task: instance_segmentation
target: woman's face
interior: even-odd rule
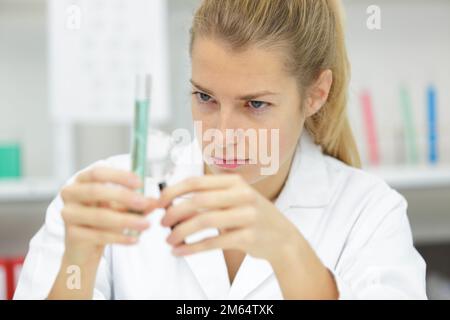
[[[276,52],[258,48],[251,48],[241,52],[233,52],[223,43],[209,38],[196,38],[192,51],[192,112],[198,138],[202,146],[204,159],[207,164],[207,170],[213,173],[238,173],[251,185],[267,176],[276,175],[280,168],[289,164],[293,154],[304,123],[301,112],[301,99],[295,78],[287,74],[283,67],[281,56]]]

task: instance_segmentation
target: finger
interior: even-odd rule
[[[98,166],[82,172],[77,176],[76,181],[82,183],[114,183],[130,188],[135,189],[141,187],[143,183],[137,175],[132,172],[124,170],[121,170],[103,166]]]
[[[71,226],[68,230],[70,236],[80,241],[87,241],[101,245],[114,244],[118,244],[129,245],[137,243],[138,239],[137,237],[127,236],[121,233],[117,233],[106,231],[94,230],[86,227],[76,226]]]
[[[154,211],[154,210],[159,208],[159,200],[155,198],[150,197],[146,197],[147,201],[147,203],[146,207],[142,210],[142,214],[146,215]]]
[[[107,202],[103,201],[100,201],[97,206],[97,207],[104,208],[123,213],[128,212],[129,212],[129,209],[123,205],[116,201]],[[149,205],[140,212],[143,215],[147,215],[159,207],[158,205],[158,201],[156,198],[152,198],[148,197],[149,203]]]
[[[203,211],[234,207],[245,204],[252,205],[251,199],[255,196],[254,192],[235,189],[225,189],[225,190],[205,192],[201,192],[194,194],[192,198],[183,201],[175,205],[170,206],[166,211],[166,213],[161,222],[163,226],[172,226],[187,219],[191,218],[193,214]]]
[[[99,203],[97,202],[105,201],[107,202],[116,201],[128,208],[140,211],[147,209],[148,207],[152,205],[152,201],[140,194],[129,189],[98,183],[76,183],[78,184],[73,184],[66,187],[60,192],[64,202],[80,202],[86,204],[94,202]]]
[[[183,244],[172,249],[172,253],[175,255],[180,256],[188,255],[204,251],[215,249],[237,249],[242,250],[242,246],[240,244],[241,240],[245,235],[245,230],[239,230],[231,232],[225,233],[218,236],[208,238],[194,243],[188,244]]]
[[[121,232],[125,229],[130,229],[140,231],[146,230],[150,225],[146,218],[140,215],[126,214],[113,211],[109,209],[88,207],[75,204],[69,204],[64,207],[61,213],[64,219],[68,224],[84,226],[97,229],[101,229],[106,231]]]
[[[216,189],[220,189],[227,188],[239,182],[242,178],[238,175],[225,174],[223,175],[209,175],[197,177],[191,177],[184,180],[174,185],[166,187],[161,194],[160,199],[160,206],[164,208],[168,206],[173,200],[181,195],[197,191],[202,191]]]
[[[188,236],[205,229],[211,228],[226,229],[233,229],[242,228],[251,224],[254,218],[252,214],[248,214],[246,208],[239,208],[235,209],[213,211],[206,213],[197,215],[190,219],[177,225],[169,235],[166,240],[170,245],[176,246],[182,243]]]
[[[100,201],[97,205],[97,207],[103,208],[107,208],[111,209],[111,207],[110,203],[104,201]]]
[[[158,208],[159,208],[159,204],[158,199],[150,197],[147,197],[148,203],[148,205],[140,212],[138,213],[143,213],[141,214],[146,215],[150,213],[154,210]],[[110,208],[111,209],[115,211],[122,212],[128,212],[129,210],[127,207],[116,201],[112,201],[108,203],[105,203],[104,207],[102,202],[102,207]]]
[[[97,207],[110,209],[114,211],[121,212],[125,212],[129,211],[128,208],[116,201],[109,201],[111,202],[103,201],[99,201],[101,202],[97,203]]]
[[[121,212],[127,212],[128,210],[128,208],[122,204],[116,201],[104,202],[102,201],[100,206],[106,208],[116,211]]]

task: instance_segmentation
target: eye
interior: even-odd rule
[[[212,98],[212,97],[207,94],[206,94],[202,92],[193,92],[194,96],[195,94],[200,103],[206,103],[211,102]]]
[[[259,110],[263,109],[269,104],[267,103],[262,101],[258,101],[252,100],[254,101],[249,101],[249,105],[252,109]]]

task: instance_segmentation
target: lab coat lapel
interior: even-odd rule
[[[329,200],[329,184],[328,175],[326,169],[324,156],[319,146],[315,145],[310,135],[305,130],[300,140],[291,167],[290,173],[283,189],[279,196],[275,202],[275,206],[291,221],[309,242],[313,241],[314,231],[317,226],[321,212]],[[230,289],[229,299],[244,299],[267,279],[274,274],[272,267],[267,260],[261,259],[246,255]]]
[[[227,296],[230,287],[226,265],[222,250],[217,249],[202,252],[186,256],[179,258],[185,260],[208,299],[223,299]],[[202,154],[199,145],[195,139],[192,143],[178,153],[175,159],[176,165],[173,173],[168,180],[168,185],[172,185],[190,176],[199,176],[204,175]],[[219,234],[218,229],[208,229],[189,236],[185,239],[186,243],[196,242],[209,237],[216,236]]]
[[[271,264],[266,260],[253,257],[247,254],[244,259],[241,265],[230,289],[228,299],[237,300],[244,299],[260,285],[274,274]],[[317,225],[319,218],[317,214],[308,214],[312,212],[310,208],[290,208],[285,210],[285,214],[290,221],[299,229],[304,237],[311,243],[314,239],[314,232],[313,231]],[[312,210],[316,212],[324,209],[318,208]]]
[[[253,257],[247,254],[244,259],[236,275],[230,290],[229,294],[228,299],[234,299],[238,300],[243,299],[251,293],[255,289],[265,280],[271,275],[273,274],[273,270],[269,262],[266,260]]]
[[[275,203],[280,210],[299,230],[303,236],[313,247],[319,239],[315,239],[318,223],[325,208],[331,200],[331,184],[325,157],[320,146],[315,144],[311,135],[304,130],[295,154],[293,163],[285,187]]]
[[[226,265],[222,250],[216,249],[181,257],[186,261],[196,278],[208,299],[223,299],[227,296],[230,287]],[[215,236],[219,235],[217,229],[211,229],[202,234],[206,237]],[[200,239],[196,239],[197,242]]]

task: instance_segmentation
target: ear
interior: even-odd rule
[[[308,96],[307,96],[305,108],[306,112],[306,117],[309,117],[317,113],[327,101],[331,88],[333,80],[332,71],[329,69],[325,69],[327,70],[322,71],[318,78],[311,86],[308,91]]]

